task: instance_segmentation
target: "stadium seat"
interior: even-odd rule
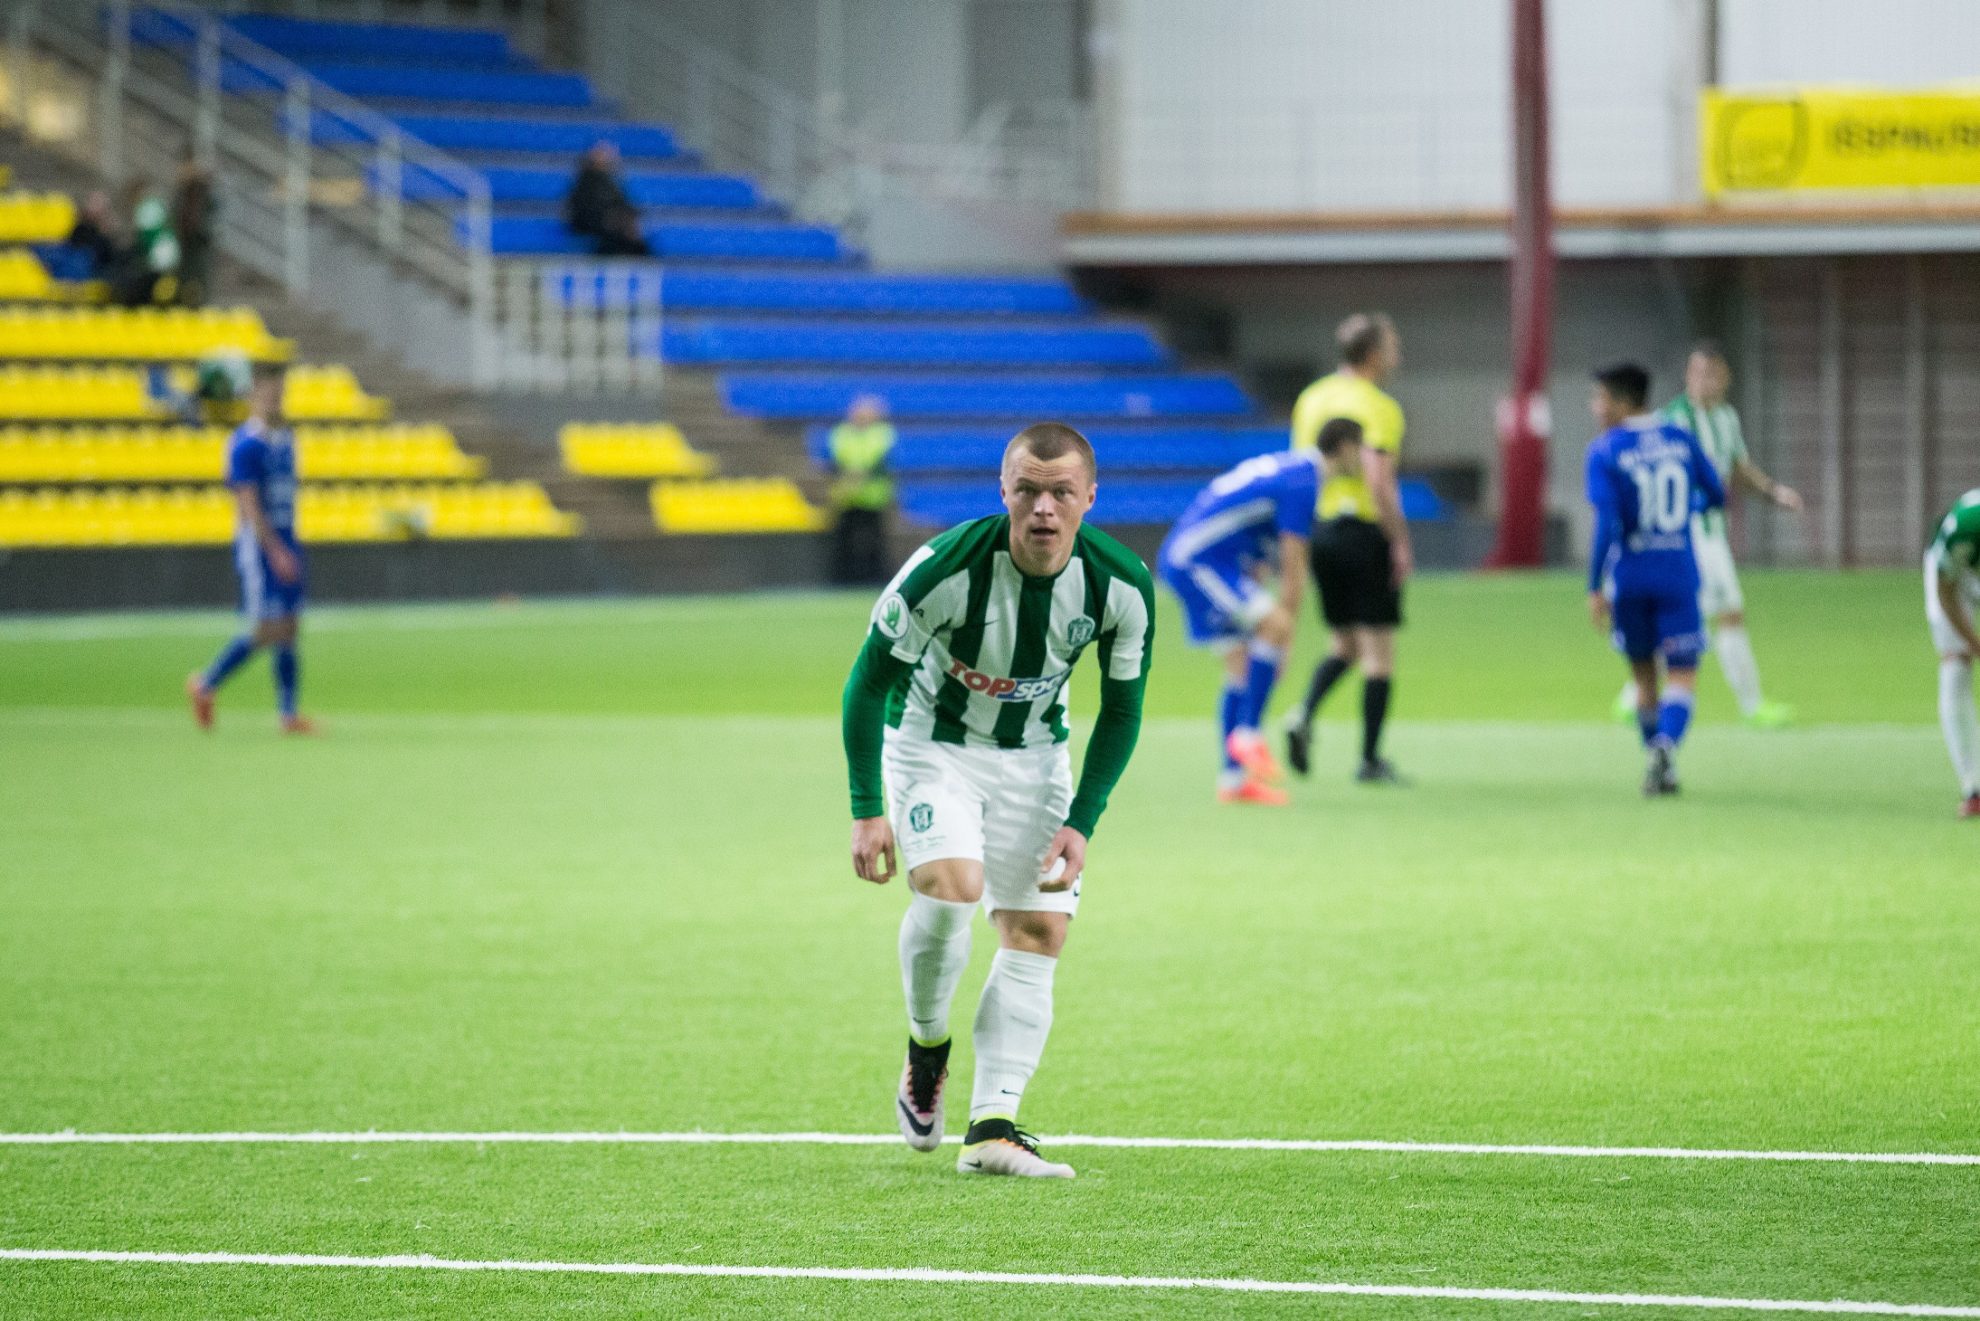
[[[1084,428],[1103,471],[1162,471],[1219,472],[1253,456],[1286,447],[1289,435],[1284,425],[1234,425],[1153,424]],[[908,424],[897,427],[897,444],[888,457],[889,469],[899,474],[996,472],[1013,428]],[[807,450],[815,464],[824,465],[828,452],[830,426],[821,423],[806,428]]]
[[[156,426],[119,427],[0,426],[0,483],[193,482],[220,480],[224,474],[227,427]],[[443,425],[389,426],[302,425],[296,428],[299,475],[306,480],[475,478],[485,472],[485,460],[463,453],[452,435]]]
[[[298,532],[306,543],[385,541],[427,537],[451,539],[559,538],[576,535],[581,525],[575,517],[556,509],[541,486],[532,482],[303,486],[298,493]],[[0,488],[0,545],[57,547],[157,544],[223,544],[234,536],[234,500],[224,486]]]
[[[330,59],[379,61],[498,68],[530,63],[511,48],[505,33],[493,30],[393,23],[340,22],[256,13],[228,19],[228,25],[243,36],[293,60]]]
[[[1055,278],[978,276],[925,276],[870,272],[793,272],[674,267],[657,273],[659,299],[671,311],[743,311],[805,313],[872,313],[934,315],[1074,315],[1089,310],[1065,281]],[[552,294],[589,308],[623,298],[629,293],[623,281],[606,282],[565,273],[547,274]]]
[[[856,320],[707,320],[677,318],[666,320],[660,334],[662,353],[667,361],[698,364],[790,364],[841,363],[924,366],[1160,367],[1171,361],[1166,350],[1140,325],[1009,326],[923,321],[878,324]]]
[[[601,103],[587,79],[578,74],[532,70],[459,68],[442,65],[407,65],[310,61],[303,63],[309,73],[333,89],[353,98],[581,109],[599,107]],[[260,91],[255,82],[263,75],[244,69],[238,77],[230,77],[231,70],[223,68],[223,87],[230,91]]]
[[[566,157],[574,163],[576,156],[600,140],[611,141],[627,161],[691,160],[665,126],[594,118],[395,113],[388,116],[406,134],[438,150],[453,152],[520,153]],[[362,129],[334,116],[319,116],[311,129],[318,143],[333,144],[367,140]]]
[[[627,171],[621,181],[632,203],[642,208],[687,208],[749,212],[768,209],[751,181],[737,175],[684,171]],[[491,166],[480,170],[496,205],[560,205],[573,185],[574,169],[570,167]],[[402,173],[403,195],[420,200],[460,199],[462,190],[458,183],[423,169],[408,169]],[[380,190],[376,165],[368,168],[367,181],[374,191]]]
[[[285,361],[293,355],[293,343],[270,336],[258,313],[250,309],[116,308],[0,308],[0,359],[189,360],[220,349],[232,349],[258,360]]]
[[[0,243],[47,243],[64,241],[75,226],[75,211],[72,199],[63,194],[10,193],[0,196]]]
[[[796,484],[785,478],[731,479],[696,482],[659,482],[653,486],[650,497],[656,526],[666,534],[727,534],[817,532],[828,526],[827,514],[809,504]]]
[[[776,418],[836,418],[842,416],[855,398],[868,393],[882,397],[896,417],[1135,417],[1235,415],[1251,411],[1243,390],[1227,376],[1210,374],[1145,376],[1125,375],[929,375],[758,373],[725,375],[721,383],[727,405],[736,412]]]
[[[28,248],[0,249],[0,302],[32,302],[75,303],[100,301],[105,288],[100,281],[66,281],[55,278],[38,255]]]
[[[53,419],[146,420],[170,415],[170,405],[149,393],[145,372],[127,368],[54,367],[0,364],[0,419]]]
[[[655,256],[709,259],[765,260],[800,262],[841,262],[854,256],[832,229],[792,223],[655,221],[641,225],[642,232]],[[491,244],[497,254],[585,255],[591,251],[591,242],[570,232],[560,217],[499,215],[491,221]],[[465,242],[466,222],[462,219],[457,230]]]
[[[559,445],[565,471],[575,475],[606,478],[703,478],[712,475],[718,466],[713,458],[692,448],[678,428],[668,423],[570,423],[559,429]]]

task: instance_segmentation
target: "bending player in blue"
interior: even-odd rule
[[[270,647],[282,731],[292,734],[315,734],[315,723],[297,713],[299,663],[296,649],[298,620],[304,597],[304,561],[296,533],[297,478],[293,436],[281,413],[285,370],[278,364],[256,364],[250,393],[249,415],[230,437],[225,478],[238,503],[234,552],[245,631],[226,644],[207,669],[188,677],[186,688],[196,721],[202,730],[213,727],[215,694],[220,685],[261,647]]]
[[[1259,730],[1294,631],[1307,574],[1307,555],[1322,477],[1358,473],[1363,428],[1353,419],[1336,418],[1320,429],[1317,449],[1272,453],[1248,460],[1211,482],[1193,501],[1165,539],[1158,562],[1162,579],[1181,601],[1191,645],[1220,647],[1226,654],[1226,677],[1221,706],[1223,764],[1218,783],[1218,800],[1282,806],[1290,800],[1274,783],[1283,777]],[[1280,577],[1277,595],[1267,592],[1258,580],[1261,570],[1275,564]]]
[[[1707,643],[1698,600],[1699,578],[1691,540],[1693,513],[1725,506],[1725,492],[1716,468],[1692,433],[1648,413],[1649,373],[1631,362],[1596,371],[1591,411],[1605,430],[1587,449],[1587,494],[1596,514],[1587,600],[1597,629],[1612,627],[1615,646],[1624,654],[1637,687],[1639,727],[1649,760],[1642,792],[1654,798],[1679,792],[1673,757],[1686,732],[1694,700],[1697,666]]]

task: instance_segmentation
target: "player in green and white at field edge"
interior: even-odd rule
[[[1980,655],[1980,626],[1976,625],[1976,605],[1980,603],[1980,487],[1964,493],[1941,520],[1935,537],[1925,555],[1925,595],[1928,624],[1940,659],[1939,706],[1943,735],[1960,784],[1962,818],[1980,818],[1980,710],[1976,710],[1972,667]]]
[[[1734,562],[1724,509],[1702,511],[1693,517],[1692,540],[1700,578],[1700,607],[1710,631],[1710,644],[1746,723],[1759,728],[1777,728],[1792,722],[1792,708],[1764,699],[1757,662],[1745,626],[1744,602]],[[1687,359],[1684,392],[1663,408],[1661,416],[1695,435],[1713,464],[1730,498],[1742,485],[1783,510],[1797,512],[1803,501],[1794,489],[1768,476],[1750,458],[1737,412],[1727,400],[1732,375],[1722,349],[1707,340],[1695,346]],[[1617,699],[1617,719],[1635,719],[1636,698],[1634,683],[1628,683]]]
[[[1147,566],[1116,540],[1081,523],[1095,498],[1096,469],[1089,442],[1071,427],[1045,422],[1024,429],[1006,446],[1000,482],[1006,513],[962,524],[923,546],[901,569],[876,604],[867,638],[844,690],[843,734],[851,785],[852,861],[859,878],[884,885],[904,862],[913,889],[898,943],[911,1034],[894,1110],[905,1140],[920,1151],[940,1146],[950,1038],[949,1005],[968,959],[974,908],[984,905],[1000,939],[973,1025],[976,1072],[959,1172],[1072,1178],[1072,1167],[1045,1160],[1016,1121],[1023,1092],[1038,1064],[1051,1026],[1053,973],[1077,904],[1088,842],[1136,743],[1154,638],[1153,585]],[[1101,702],[1075,792],[1067,745],[1065,685],[1076,662],[1090,651],[1101,668]]]

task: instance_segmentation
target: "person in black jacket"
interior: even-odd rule
[[[105,278],[112,267],[118,263],[122,253],[117,224],[109,196],[105,191],[90,192],[79,209],[74,226],[64,243],[65,268],[57,278],[84,280]]]
[[[584,153],[565,205],[565,222],[572,232],[592,241],[597,256],[648,256],[652,254],[639,229],[638,212],[628,196],[618,175],[619,156],[615,145],[608,141],[599,141]]]

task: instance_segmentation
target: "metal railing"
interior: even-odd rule
[[[634,259],[588,259],[565,261],[507,260],[499,266],[495,314],[504,331],[498,339],[498,374],[506,387],[547,392],[579,390],[659,392],[663,384],[661,270],[654,261]]]
[[[70,133],[36,135],[97,169],[114,186],[168,169],[186,151],[214,170],[224,192],[218,239],[225,252],[299,296],[311,292],[320,258],[356,245],[461,304],[469,315],[471,376],[479,384],[493,384],[491,201],[483,175],[402,131],[390,120],[311,77],[304,69],[239,36],[209,12],[172,0],[96,6],[16,0],[6,17],[16,107],[66,95],[79,108]],[[33,129],[31,109],[21,118]]]
[[[311,19],[368,22],[403,22],[429,26],[500,28],[509,34],[515,47],[539,59],[551,56],[550,0],[327,0],[208,0],[209,5],[228,13],[267,13]]]

